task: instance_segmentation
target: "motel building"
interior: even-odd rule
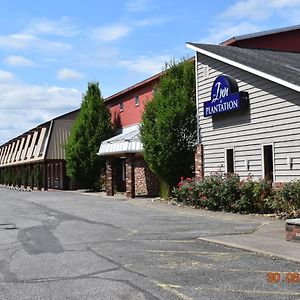
[[[254,179],[265,178],[273,182],[274,186],[279,186],[283,183],[296,179],[300,179],[300,26],[295,26],[287,28],[233,38],[220,45],[215,45],[192,43],[187,43],[187,47],[195,51],[197,106],[198,134],[197,148],[195,160],[196,164],[196,176],[202,178],[216,171],[237,173],[242,179],[247,179],[250,174]]]
[[[105,99],[106,104],[110,111],[113,125],[116,129],[116,135],[100,144],[98,154],[106,158],[106,185],[107,195],[113,195],[117,193],[125,193],[127,197],[144,196],[158,196],[158,181],[156,177],[150,170],[143,157],[143,146],[140,140],[139,126],[146,103],[152,100],[154,87],[158,84],[162,72],[125,89]],[[14,138],[0,146],[0,184],[31,186],[37,185],[31,178],[35,176],[36,168],[39,168],[43,189],[71,189],[70,180],[66,174],[65,145],[69,136],[72,125],[80,110],[78,109],[39,125],[32,129]],[[8,181],[8,177],[13,178]]]
[[[39,169],[41,184],[40,188],[46,189],[69,189],[69,179],[66,174],[65,152],[64,147],[70,132],[71,127],[79,111],[79,109],[60,116],[37,126],[34,128],[16,137],[0,146],[0,174],[1,184],[18,185],[37,187],[34,178],[37,168]],[[15,178],[9,180],[7,177]]]
[[[155,86],[159,84],[159,80],[162,73],[159,73],[123,90],[105,99],[106,104],[110,110],[112,118],[112,122],[117,130],[115,136],[101,143],[97,154],[106,158],[106,189],[107,195],[112,196],[116,193],[124,193],[127,197],[132,198],[136,196],[154,196],[158,195],[158,181],[156,177],[149,168],[143,157],[143,146],[140,140],[140,130],[139,128],[146,103],[152,100]]]

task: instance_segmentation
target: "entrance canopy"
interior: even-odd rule
[[[102,142],[100,146],[99,150],[97,154],[101,156],[107,156],[119,154],[134,153],[141,153],[143,150],[143,146],[140,140],[140,132],[139,125],[135,125],[125,128],[123,128],[121,133],[109,139]]]

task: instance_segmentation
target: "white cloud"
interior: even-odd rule
[[[240,20],[242,19],[258,21],[263,20],[268,18],[272,13],[273,12],[268,9],[266,9],[266,1],[256,0],[247,0],[243,1],[239,1],[231,6],[223,12],[220,16],[225,19],[230,19],[234,18],[236,20]]]
[[[57,73],[57,78],[60,80],[79,80],[85,77],[84,74],[78,72],[72,69],[64,68],[62,69],[60,69]]]
[[[28,48],[29,45],[35,38],[31,36],[27,36],[15,34],[16,35],[0,35],[0,47],[5,48],[20,50],[20,49],[24,49]]]
[[[218,44],[232,37],[269,29],[271,28],[265,24],[274,18],[277,22],[284,19],[286,25],[287,22],[293,25],[299,21],[299,14],[295,13],[295,11],[299,11],[300,7],[300,0],[270,0],[266,1],[256,0],[240,0],[229,6],[213,20],[214,24],[209,29],[210,34],[200,40],[201,42]]]
[[[72,46],[63,42],[47,40],[38,38],[34,36],[25,34],[13,34],[11,35],[4,35],[0,36],[0,47],[10,49],[18,50],[31,49],[40,52],[46,53],[50,53],[54,54],[69,51],[72,47]]]
[[[101,42],[110,42],[118,40],[127,36],[132,30],[131,26],[119,24],[114,24],[116,25],[105,26],[93,28],[90,33],[90,37],[95,40]]]
[[[9,81],[11,81],[15,79],[14,75],[11,73],[7,71],[1,70],[0,71],[0,82]]]
[[[34,66],[34,63],[30,60],[22,56],[10,55],[12,56],[8,56],[4,59],[4,63],[8,65],[15,66],[19,66],[30,67]]]
[[[147,9],[150,2],[149,0],[130,0],[125,3],[125,5],[126,9],[131,12],[139,12],[143,11]]]
[[[154,75],[154,74],[162,71],[165,65],[165,62],[169,62],[171,58],[170,56],[166,55],[159,55],[157,56],[140,56],[135,59],[131,60],[124,60],[119,62],[119,65],[127,68],[128,70],[137,72],[138,73],[149,75]]]
[[[25,33],[35,35],[53,35],[67,37],[71,37],[80,33],[80,31],[77,27],[76,25],[72,24],[71,20],[67,17],[63,17],[63,18],[57,20],[41,19],[35,19],[31,20],[29,24],[24,30]]]
[[[105,26],[96,27],[90,30],[89,34],[90,38],[96,41],[101,42],[111,42],[119,40],[127,36],[134,30],[140,27],[143,27],[160,25],[170,20],[170,18],[163,17],[159,18],[148,18],[132,21],[125,24],[119,23],[114,24]]]
[[[147,18],[139,20],[132,22],[132,25],[138,27],[152,26],[159,25],[166,23],[166,22],[171,20],[171,18],[169,17],[161,17],[159,18]]]
[[[240,20],[245,20],[260,21],[265,20],[275,14],[281,13],[281,10],[286,9],[294,9],[300,7],[300,0],[270,0],[266,1],[256,0],[244,0],[242,1],[238,1],[234,4],[228,7],[221,15],[221,17],[228,19],[234,18]]]
[[[80,106],[82,95],[80,90],[54,86],[47,86],[31,85],[15,81],[13,82],[0,83],[0,92],[1,96],[0,107],[0,144],[1,144],[34,127],[61,114],[74,110]]]
[[[231,23],[223,23],[225,22],[218,24],[221,26],[216,27],[212,27],[210,30],[210,34],[199,41],[205,43],[218,44],[224,41],[229,38],[238,36],[244,34],[255,32],[262,30],[262,28],[261,27],[256,25],[249,22],[242,22],[233,24]]]
[[[35,51],[50,53],[59,53],[69,51],[72,47],[72,46],[64,42],[57,40],[49,39],[46,37],[41,37],[41,35],[45,36],[52,35],[60,37],[71,37],[75,35],[80,33],[76,26],[71,23],[68,18],[63,18],[58,20],[52,20],[44,19],[32,20],[27,27],[19,32],[7,35],[0,35],[0,47],[10,49],[18,50],[31,49]]]

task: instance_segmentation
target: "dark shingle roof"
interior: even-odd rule
[[[251,68],[267,74],[300,87],[300,53],[285,52],[279,51],[266,50],[224,46],[206,44],[190,43],[186,44],[198,48],[201,53],[201,49],[208,52],[219,56]]]

